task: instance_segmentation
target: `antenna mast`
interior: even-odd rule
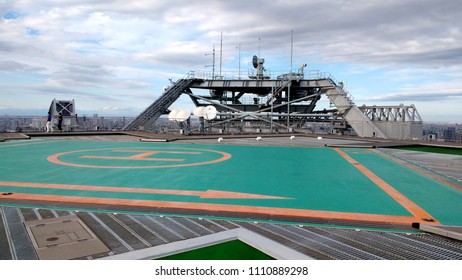
[[[238,48],[237,46],[239,52],[238,61],[239,66],[238,70],[239,68],[238,73],[238,78],[240,81],[241,77],[241,45],[239,42]]]
[[[292,75],[293,59],[293,30],[291,30],[291,51],[290,66],[290,75]]]
[[[222,44],[223,32],[221,32],[220,48],[220,78],[221,80],[222,72]]]
[[[261,39],[260,36],[258,40],[259,40],[258,49],[258,57],[260,57],[260,50],[261,46],[260,43]]]
[[[211,54],[209,53],[204,54],[207,56],[207,55],[211,55],[213,56],[212,65],[206,65],[205,67],[209,67],[211,66],[212,68],[212,79],[215,79],[215,73],[214,75],[215,69],[215,48],[213,43],[213,49]]]

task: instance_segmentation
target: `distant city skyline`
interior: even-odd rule
[[[121,130],[125,125],[133,120],[133,118],[127,117],[106,117],[95,114],[87,117],[80,115],[77,120],[73,117],[71,122],[65,120],[64,125],[64,131],[83,131],[106,130],[106,131]],[[420,140],[453,142],[462,143],[462,122],[458,123],[434,122],[424,122],[422,136]],[[45,126],[46,118],[42,116],[8,116],[0,115],[0,132],[10,132],[14,131],[31,132],[43,131]],[[180,129],[178,122],[170,121],[166,118],[160,118],[156,123],[155,127],[156,133],[168,133],[163,129],[167,128],[170,133],[179,133]],[[308,133],[317,133],[328,134],[332,127],[328,121],[327,123],[310,123],[311,128],[305,127],[304,130]],[[192,128],[196,134],[200,123],[196,118],[191,121]],[[255,132],[255,127],[249,127],[246,132]]]
[[[135,117],[161,95],[165,86],[193,71],[212,71],[213,58],[212,53],[215,48],[215,73],[232,71],[246,77],[251,66],[252,55],[259,55],[266,60],[265,65],[269,72],[283,72],[296,71],[302,63],[308,64],[306,70],[317,70],[330,73],[339,81],[343,81],[357,105],[415,105],[424,121],[462,122],[462,21],[462,1],[410,0],[371,1],[367,0],[264,1],[216,1],[180,0],[158,1],[132,1],[128,4],[119,0],[107,1],[91,0],[84,3],[80,1],[23,0],[19,1],[5,1],[0,7],[0,115],[45,115],[52,99],[75,100],[77,113],[83,115],[120,116]],[[173,108],[192,108],[193,104],[185,97],[174,103]],[[320,101],[318,109],[329,106],[328,101]]]

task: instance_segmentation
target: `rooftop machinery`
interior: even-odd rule
[[[201,126],[199,132],[234,133],[257,132],[264,130],[269,133],[280,132],[308,132],[309,123],[317,122],[327,122],[332,124],[333,129],[332,133],[340,134],[350,130],[360,137],[372,137],[394,139],[421,139],[423,127],[421,118],[414,106],[356,106],[352,97],[344,87],[343,82],[337,82],[330,74],[317,71],[305,71],[306,64],[302,64],[296,73],[291,72],[279,75],[274,78],[266,74],[266,70],[263,66],[265,60],[254,56],[252,61],[254,68],[245,80],[239,77],[213,76],[209,77],[207,73],[200,73],[192,72],[182,79],[177,80],[156,100],[135,119],[123,128],[126,130],[152,130],[155,122],[161,115],[170,113],[169,107],[182,95],[188,95],[196,107],[214,106],[217,112],[212,120],[199,115]],[[317,110],[316,105],[322,96],[326,96],[332,106],[328,109]],[[192,89],[200,91],[207,94],[196,94]]]

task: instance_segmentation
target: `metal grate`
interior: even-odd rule
[[[315,227],[241,221],[233,221],[179,217],[166,217],[140,214],[136,215],[64,211],[40,211],[36,209],[1,207],[0,216],[0,259],[37,259],[32,243],[27,234],[23,220],[40,220],[49,213],[60,216],[69,215],[77,215],[109,249],[110,252],[85,257],[81,259],[93,259],[111,255],[115,255],[144,248],[153,247],[237,228],[244,228],[281,244],[313,258],[322,260],[335,259],[391,259],[395,260],[406,259],[433,259],[437,260],[450,259],[462,260],[462,241],[455,240],[429,233],[399,233],[354,229]]]
[[[339,238],[335,238],[335,236],[322,233],[317,231],[316,228],[303,229],[296,227],[291,227],[290,231],[298,235],[306,238],[310,238],[328,247],[332,250],[336,252],[335,255],[339,255],[338,251],[339,252],[343,252],[347,259],[366,259],[364,260],[373,259],[382,259],[382,257],[372,252],[366,247],[357,246],[353,246],[345,242]]]
[[[3,207],[5,219],[7,223],[11,238],[12,246],[15,250],[16,258],[20,260],[36,260],[37,256],[34,249],[30,239],[25,228],[18,209],[17,208]]]
[[[370,253],[384,259],[401,259],[400,255],[383,249],[378,247],[374,244],[364,239],[361,235],[361,231],[353,230],[346,230],[323,228],[309,228],[310,231],[316,232],[330,237],[348,245]]]
[[[200,232],[204,232],[204,236],[207,232],[212,233],[217,233],[228,229],[218,224],[206,219],[184,219],[184,223],[185,225],[192,224],[190,225],[194,224],[197,225],[196,231]]]
[[[6,228],[4,227],[3,210],[2,212],[0,208],[0,256],[0,260],[9,260],[14,258],[11,254],[10,248],[9,239],[7,235]]]
[[[130,250],[134,250],[143,249],[148,247],[144,242],[125,227],[117,222],[117,218],[109,214],[101,213],[95,213],[95,216],[114,234],[120,239],[128,244]]]
[[[30,221],[39,219],[39,218],[36,214],[34,210],[30,208],[21,208],[20,210],[23,217],[24,221]]]
[[[78,216],[81,220],[85,222],[86,225],[90,227],[90,228],[103,242],[107,247],[111,250],[112,254],[116,254],[125,253],[131,250],[125,246],[109,231],[108,231],[106,227],[99,222],[92,216],[88,213],[78,212]]]
[[[149,216],[145,216],[143,215],[136,218],[158,235],[165,243],[169,243],[177,241],[184,240],[184,238],[183,237],[176,234],[164,226],[161,220],[154,218],[156,217]]]
[[[175,235],[181,238],[182,239],[188,239],[196,237],[198,235],[186,229],[179,224],[175,222],[175,221],[168,217],[151,217],[154,221],[160,224],[170,232]]]

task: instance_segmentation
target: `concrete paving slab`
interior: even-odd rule
[[[52,218],[25,222],[25,226],[40,260],[59,260],[79,258],[110,251],[105,245],[77,216],[64,216],[66,217]]]

